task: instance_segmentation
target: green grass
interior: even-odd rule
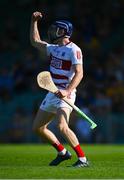
[[[23,179],[21,178],[30,179],[44,179],[80,179],[84,179],[82,178],[89,179],[97,178],[99,179],[103,178],[120,179],[124,178],[124,146],[122,145],[82,145],[83,148],[87,155],[89,160],[90,160],[90,167],[88,168],[75,168],[71,167],[71,163],[72,165],[76,160],[76,156],[72,149],[70,147],[66,146],[72,153],[73,154],[73,158],[72,159],[62,163],[62,164],[56,167],[49,167],[48,165],[51,160],[56,156],[56,152],[51,146],[47,145],[0,145],[0,179],[5,179],[3,178],[10,179]]]

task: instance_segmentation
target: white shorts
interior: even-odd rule
[[[57,109],[60,108],[64,107],[69,108],[72,112],[72,107],[70,106],[65,102],[61,99],[60,99],[53,94],[54,93],[49,92],[46,96],[42,102],[40,106],[40,109],[48,112],[56,113]],[[74,92],[72,92],[70,96],[70,99],[68,99],[74,103],[76,98],[76,93]]]

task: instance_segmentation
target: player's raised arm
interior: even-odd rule
[[[42,14],[39,12],[34,12],[32,15],[31,20],[30,35],[30,40],[32,45],[41,51],[46,53],[46,48],[47,42],[41,40],[39,33],[38,26],[38,21],[42,18]]]

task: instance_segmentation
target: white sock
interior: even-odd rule
[[[87,161],[86,157],[79,157],[79,160],[83,162],[86,162]]]
[[[64,148],[64,149],[57,154],[61,155],[65,155],[67,150]]]

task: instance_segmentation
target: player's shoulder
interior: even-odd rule
[[[53,44],[47,43],[47,47],[51,48],[58,47],[58,45],[57,44]]]
[[[76,50],[81,51],[81,49],[78,45],[73,42],[72,41],[69,45],[73,52],[74,51]]]

